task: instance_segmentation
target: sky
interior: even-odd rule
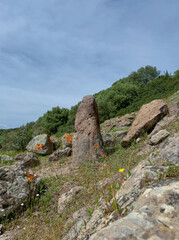
[[[0,128],[15,128],[36,120],[46,112],[56,106],[68,108],[77,104],[85,95],[94,94],[111,86],[114,82],[147,65],[155,66],[162,72],[167,70],[172,73],[179,68],[179,0],[49,0],[0,0]]]

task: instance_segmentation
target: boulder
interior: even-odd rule
[[[43,134],[39,135],[33,138],[28,144],[26,148],[28,151],[36,153],[43,155],[48,155],[52,153],[53,151],[53,144],[50,138],[47,134]]]
[[[0,170],[0,217],[6,216],[13,211],[20,209],[24,206],[29,203],[30,199],[34,198],[38,191],[41,183],[41,179],[39,178],[33,173],[25,170],[22,165],[16,165],[1,167]]]
[[[166,137],[168,137],[170,133],[165,129],[164,130],[160,130],[159,132],[152,136],[149,142],[151,145],[156,145],[163,141]]]
[[[129,146],[133,140],[138,138],[141,135],[152,130],[155,126],[161,119],[163,117],[168,113],[168,107],[166,103],[162,100],[155,100],[151,102],[151,103],[143,105],[137,115],[128,133],[123,139],[121,143],[122,146],[125,147]]]
[[[52,140],[53,145],[53,149],[56,150],[60,147],[60,143],[58,139],[56,137],[52,136],[50,138],[51,142]]]
[[[103,146],[103,142],[100,130],[98,111],[97,105],[95,100],[93,96],[89,95],[90,96],[85,96],[82,101],[78,108],[77,115],[76,113],[75,128],[75,133],[73,139],[73,161],[76,163],[80,163],[80,162],[84,163],[90,161],[95,161],[103,154],[104,154]]]
[[[82,186],[77,186],[73,188],[69,191],[61,195],[61,196],[58,201],[58,213],[63,213],[64,210],[67,204],[72,201],[73,197],[77,195],[83,188]]]
[[[102,133],[103,144],[104,142],[104,147],[111,147],[115,145],[114,138],[112,133],[104,133],[103,135]]]
[[[65,133],[62,137],[62,142],[63,148],[68,148],[66,147],[72,148],[72,135],[71,135],[67,133]]]
[[[19,154],[15,156],[16,163],[21,165],[26,168],[34,167],[40,165],[40,161],[37,156],[33,153],[26,153],[24,154]]]
[[[72,152],[72,149],[68,147],[64,149],[61,149],[57,150],[50,155],[48,159],[50,161],[57,161],[62,158],[71,156]]]

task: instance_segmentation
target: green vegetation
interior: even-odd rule
[[[166,98],[179,90],[179,70],[175,71],[173,76],[166,71],[162,76],[156,67],[149,66],[145,66],[132,73],[128,76],[115,82],[111,87],[96,94],[94,96],[97,102],[101,123],[108,119],[121,115],[139,110],[141,106],[155,99]],[[28,124],[17,129],[4,130],[0,130],[0,149],[5,150],[9,150],[24,151],[26,146],[30,139],[39,134],[46,133],[50,135],[55,135],[60,138],[64,133],[69,132],[69,133],[74,131],[74,123],[77,110],[80,103],[79,103],[70,109],[55,107],[46,113],[35,122],[28,123]]]

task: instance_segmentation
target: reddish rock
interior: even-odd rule
[[[73,139],[73,159],[75,163],[92,161],[96,161],[99,157],[104,155],[103,146],[103,142],[100,130],[98,111],[96,102],[93,96],[89,95],[90,96],[85,96],[82,101],[78,108],[78,109],[75,122],[75,133]]]
[[[166,103],[162,100],[155,100],[151,102],[151,103],[143,105],[137,115],[128,133],[123,139],[121,143],[121,145],[125,147],[130,145],[132,141],[132,140],[136,139],[142,134],[151,130],[161,119],[163,117],[168,113],[168,107]]]

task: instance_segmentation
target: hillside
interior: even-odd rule
[[[28,177],[30,187],[38,175],[42,180],[38,193],[31,199],[30,203],[21,202],[21,208],[12,214],[0,219],[5,232],[0,238],[2,240],[30,240],[34,239],[45,240],[76,240],[89,239],[94,240],[107,238],[109,240],[116,238],[121,239],[131,239],[132,236],[135,239],[148,239],[151,237],[157,237],[158,239],[177,240],[178,232],[178,215],[179,211],[177,203],[178,199],[177,191],[178,185],[179,171],[178,160],[179,127],[178,108],[176,103],[179,99],[179,92],[176,93],[166,98],[169,109],[168,115],[161,119],[151,133],[146,133],[134,142],[127,148],[123,148],[117,138],[114,138],[114,145],[104,147],[107,155],[103,157],[96,163],[89,163],[85,165],[74,165],[71,157],[65,157],[61,158],[57,161],[49,161],[49,156],[44,156],[36,155],[40,161],[40,165],[31,168]],[[109,119],[102,124],[103,130],[103,134],[107,133],[113,136],[118,132],[131,129],[131,123],[138,112],[116,119],[121,123],[130,121],[130,125],[127,127],[114,126],[115,118]],[[169,135],[158,144],[154,145],[149,144],[151,137],[161,130],[166,130]],[[7,161],[1,161],[1,166],[14,164],[13,158],[18,152],[2,152],[12,157],[12,159]],[[144,196],[151,193],[147,202]],[[152,214],[153,218],[149,218]]]
[[[109,88],[93,95],[96,99],[101,123],[110,118],[139,110],[141,106],[155,99],[164,98],[179,90],[179,70],[175,71],[174,75],[169,75],[167,71],[162,75],[155,67],[150,66],[142,67],[135,72],[132,72],[129,76],[117,81]],[[35,122],[31,122],[17,129],[0,130],[0,147],[1,151],[12,150],[18,151],[25,150],[27,143],[35,136],[39,134],[46,133],[50,135],[56,135],[59,139],[65,132],[74,132],[74,122],[79,103],[70,109],[55,107],[46,113]]]

